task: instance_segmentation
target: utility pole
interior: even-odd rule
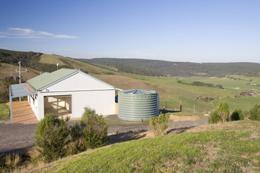
[[[19,61],[18,64],[19,65],[18,69],[19,83],[20,85],[21,83],[21,61]]]
[[[16,69],[17,74],[18,72],[19,84],[23,83],[22,82],[22,74],[23,72],[27,72],[27,69],[26,69],[23,71],[22,72],[21,61],[19,61],[18,64],[18,70]],[[19,101],[21,101],[21,97],[19,97]]]

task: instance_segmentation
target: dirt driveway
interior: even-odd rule
[[[36,124],[22,124],[0,123],[0,153],[16,150],[25,149],[30,147],[33,146],[34,142],[34,136],[36,128]],[[207,124],[207,119],[206,117],[194,120],[190,120],[172,121],[169,122],[169,126],[170,132],[181,132],[189,128]],[[130,131],[135,132],[148,130],[148,125],[142,124],[122,124],[118,125],[114,124],[109,126],[108,131],[110,135],[114,134],[113,136],[120,133],[126,133]]]
[[[36,127],[36,124],[27,124],[29,125],[23,124],[13,124],[9,123],[7,124],[1,123],[0,126],[0,153],[12,150],[27,148],[32,146],[34,142],[34,135]]]

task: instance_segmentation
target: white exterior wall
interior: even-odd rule
[[[77,93],[74,93],[72,97],[72,116],[76,118],[78,118],[82,116],[84,112],[84,108],[87,107],[93,109],[99,114],[106,116],[107,115],[115,114],[115,92],[114,90],[110,90],[108,91],[93,91]]]
[[[77,74],[59,82],[38,93],[37,104],[31,107],[37,107],[35,113],[38,119],[44,118],[44,96],[61,95],[72,95],[72,119],[79,119],[83,115],[85,106],[95,110],[99,114],[103,115],[103,116],[115,114],[116,113],[115,92],[115,88],[112,86],[105,83],[104,82],[94,78],[93,77],[82,72],[77,73]]]
[[[40,95],[42,99],[39,99],[39,111],[38,116],[40,119],[44,118],[44,96],[49,96],[56,95],[54,96],[61,95],[71,95],[72,97],[72,119],[80,119],[84,112],[84,108],[87,107],[93,109],[99,114],[103,115],[104,116],[115,114],[115,91],[113,90],[105,90],[103,91],[90,91],[70,92],[56,92],[42,93],[38,94]]]
[[[41,118],[40,116],[39,118],[39,96],[37,93],[37,96],[34,100],[34,102],[31,96],[27,96],[27,99],[32,110],[36,116],[36,117],[39,121]]]

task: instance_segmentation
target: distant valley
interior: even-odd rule
[[[249,63],[245,62],[237,63],[203,63],[181,62],[176,62],[157,60],[135,59],[129,59],[107,58],[96,58],[94,59],[81,59],[81,61],[112,67],[117,69],[119,71],[138,74],[153,76],[214,76],[237,75],[260,75],[260,64],[256,63]]]

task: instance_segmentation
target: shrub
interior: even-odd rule
[[[167,115],[158,115],[160,116],[156,116],[152,118],[151,119],[149,123],[150,128],[156,136],[157,135],[163,135],[165,131],[168,127],[169,116]]]
[[[8,120],[9,118],[9,107],[5,104],[0,103],[0,121],[3,120]]]
[[[95,111],[96,110],[93,110],[89,108],[85,108],[85,111],[81,119],[82,122],[84,122],[88,120],[90,116],[95,115],[97,115]]]
[[[5,103],[9,101],[9,86],[12,84],[14,84],[18,82],[12,77],[6,77],[2,79],[0,79],[1,88],[0,93],[0,103]]]
[[[223,122],[228,121],[230,112],[229,111],[229,105],[226,103],[221,103],[216,111],[217,111],[218,115],[221,117],[222,121]]]
[[[230,112],[229,113],[229,108],[228,104],[224,103],[221,103],[215,111],[211,113],[209,119],[208,118],[209,123],[213,123],[224,122],[229,120],[229,116]]]
[[[22,165],[24,160],[22,154],[13,152],[14,153],[6,153],[6,154],[4,153],[0,155],[0,170],[3,172],[11,172],[16,168],[17,168]]]
[[[86,146],[92,148],[99,147],[97,146],[102,146],[107,140],[107,126],[102,116],[97,114],[96,113],[95,111],[87,108],[85,108],[85,112],[83,115],[82,119],[83,131],[84,141]]]
[[[235,110],[235,112],[234,110],[230,116],[230,121],[234,121],[243,120],[244,119],[244,115],[242,111],[240,110]]]
[[[222,121],[222,119],[218,113],[219,112],[215,111],[211,113],[209,117],[208,122],[212,124],[217,123]]]
[[[256,120],[260,121],[260,105],[255,105],[250,111],[249,115],[249,119],[252,120]]]
[[[49,162],[50,161],[55,160],[64,156],[65,156],[66,152],[66,151],[65,147],[69,140],[69,130],[67,127],[67,121],[66,121],[55,116],[50,115],[46,115],[43,120],[41,120],[37,127],[36,134],[36,145],[38,146],[39,150],[45,161]]]
[[[85,151],[87,148],[84,142],[83,128],[82,124],[75,123],[77,124],[72,125],[69,130],[70,132],[70,141],[67,146],[67,154],[76,154],[80,152]]]

